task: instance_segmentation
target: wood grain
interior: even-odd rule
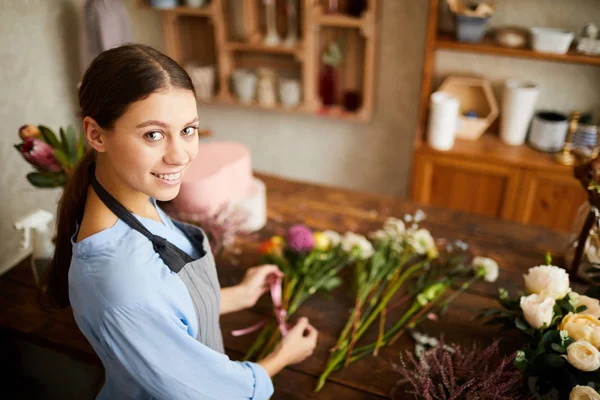
[[[469,243],[474,254],[491,256],[499,262],[501,271],[499,280],[493,284],[478,283],[467,293],[459,297],[446,315],[437,321],[426,321],[420,329],[433,335],[444,334],[446,341],[464,343],[476,341],[488,344],[497,336],[495,327],[485,327],[472,319],[483,307],[496,307],[497,288],[504,287],[514,293],[522,288],[522,275],[529,267],[542,263],[546,251],[552,251],[558,264],[562,262],[561,254],[566,240],[565,235],[545,229],[428,206],[424,207],[405,200],[293,181],[256,173],[268,188],[268,224],[262,231],[250,236],[240,237],[235,244],[236,252],[224,252],[217,260],[219,279],[223,288],[240,282],[247,268],[258,263],[259,257],[257,250],[260,242],[273,234],[283,234],[292,223],[303,222],[315,229],[354,230],[365,234],[378,227],[389,216],[400,217],[421,208],[428,214],[424,224],[436,238],[460,239]],[[328,349],[333,345],[352,308],[351,270],[342,273],[344,284],[329,295],[314,295],[301,307],[296,316],[306,316],[319,331],[319,340],[314,355],[302,363],[288,367],[274,379],[276,390],[275,398],[371,399],[386,398],[399,379],[390,363],[398,362],[400,353],[415,348],[411,338],[405,335],[392,346],[383,349],[379,357],[369,356],[343,370],[334,373],[323,391],[317,394],[312,391],[329,355]],[[79,360],[99,364],[99,360],[77,327],[70,309],[44,310],[38,304],[31,274],[25,262],[0,278],[0,329],[7,334],[64,352]],[[252,343],[255,334],[234,338],[230,332],[253,324],[271,315],[272,305],[268,296],[264,296],[253,309],[222,316],[221,323],[227,354],[233,359],[239,359]],[[511,352],[519,346],[519,336],[507,336],[502,345],[503,352]],[[401,307],[389,312],[388,323],[393,324],[404,311]],[[368,332],[364,340],[373,339],[375,332]]]

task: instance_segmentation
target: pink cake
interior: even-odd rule
[[[222,206],[240,201],[246,197],[252,188],[252,172],[250,151],[246,146],[235,142],[209,142],[199,144],[199,151],[197,157],[188,168],[183,177],[179,194],[171,203],[176,210],[181,213],[202,213],[215,214]]]

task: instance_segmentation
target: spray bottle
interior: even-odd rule
[[[39,271],[36,267],[36,259],[45,263],[54,256],[54,247],[51,236],[50,225],[54,218],[53,214],[42,209],[38,209],[22,217],[13,224],[17,230],[23,230],[23,238],[21,242],[22,249],[32,249],[33,253],[31,259],[31,263],[32,271],[37,285],[39,282]]]

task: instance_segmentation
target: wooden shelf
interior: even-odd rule
[[[453,35],[447,34],[439,34],[435,41],[435,48],[455,51],[479,53],[513,57],[535,59],[548,61],[600,65],[600,56],[587,55],[571,50],[566,55],[561,55],[549,53],[540,53],[527,48],[518,49],[503,47],[494,43],[493,39],[487,37],[479,43],[470,43],[458,42]]]
[[[527,145],[515,146],[511,146],[503,143],[496,134],[489,132],[483,135],[479,140],[474,140],[456,139],[455,144],[449,151],[439,151],[432,148],[425,143],[422,139],[417,140],[415,147],[416,151],[444,156],[458,157],[470,160],[478,159],[479,160],[485,159],[493,163],[536,169],[552,170],[554,172],[568,174],[572,174],[572,167],[564,166],[554,162],[552,154],[540,152]],[[424,136],[419,133],[419,138]]]
[[[225,97],[216,97],[210,101],[197,100],[198,104],[215,105],[221,105],[234,106],[249,109],[294,114],[310,115],[311,116],[332,118],[344,121],[355,122],[368,122],[369,118],[362,112],[352,113],[345,110],[338,106],[331,107],[327,108],[323,107],[321,109],[314,111],[309,110],[302,104],[296,107],[289,108],[279,104],[274,107],[263,107],[256,101],[247,104],[240,102],[237,98],[233,97],[229,98]]]
[[[323,14],[318,16],[316,20],[319,25],[335,27],[358,28],[362,28],[365,24],[365,20],[362,18],[358,18],[349,16],[342,14]]]
[[[267,46],[261,43],[232,42],[227,42],[226,47],[228,50],[244,52],[271,53],[269,54],[287,54],[294,55],[299,53],[303,51],[302,47],[302,43],[295,47],[275,46]]]
[[[209,17],[213,17],[213,8],[211,4],[206,6],[197,8],[191,7],[178,7],[170,9],[157,9],[162,13],[169,14],[173,14],[179,16],[192,16]]]

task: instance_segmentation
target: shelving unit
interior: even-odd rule
[[[552,229],[565,231],[569,229],[578,208],[586,199],[586,193],[572,176],[572,168],[557,164],[550,154],[539,152],[526,145],[510,146],[502,143],[497,134],[498,122],[494,123],[491,129],[478,140],[457,139],[453,148],[445,152],[434,150],[426,144],[426,137],[429,100],[432,91],[435,55],[437,50],[443,50],[545,61],[595,65],[600,66],[600,56],[585,55],[572,50],[564,55],[541,53],[525,48],[517,49],[502,47],[487,36],[481,43],[459,43],[453,35],[438,33],[438,14],[441,0],[430,0],[419,114],[419,123],[415,137],[412,175],[410,192],[413,200],[418,202],[452,208],[477,214],[544,226]]]
[[[347,0],[339,1],[339,13],[328,14],[319,0],[297,0],[298,22],[298,42],[293,48],[282,45],[269,46],[264,43],[266,27],[263,0],[212,0],[203,8],[180,7],[161,11],[163,25],[166,53],[184,66],[189,62],[215,65],[217,73],[217,87],[213,103],[246,107],[281,112],[291,112],[338,119],[353,122],[367,122],[371,120],[374,106],[375,62],[379,38],[377,32],[378,0],[365,0],[365,8],[360,17],[346,15]],[[232,75],[237,68],[255,68],[266,67],[276,70],[278,75],[290,76],[301,82],[301,102],[297,107],[289,108],[278,105],[274,107],[264,107],[255,102],[244,104],[239,101],[232,83]],[[319,95],[319,82],[322,64],[320,59],[330,40],[343,40],[344,61],[338,68],[337,102],[332,106],[324,106]],[[346,111],[343,106],[344,94],[351,90],[353,96],[360,99],[358,108]],[[277,28],[280,37],[284,39],[287,32],[286,17],[278,11]],[[241,37],[233,37],[235,17],[240,15],[241,9]],[[285,0],[277,2],[285,5]]]

